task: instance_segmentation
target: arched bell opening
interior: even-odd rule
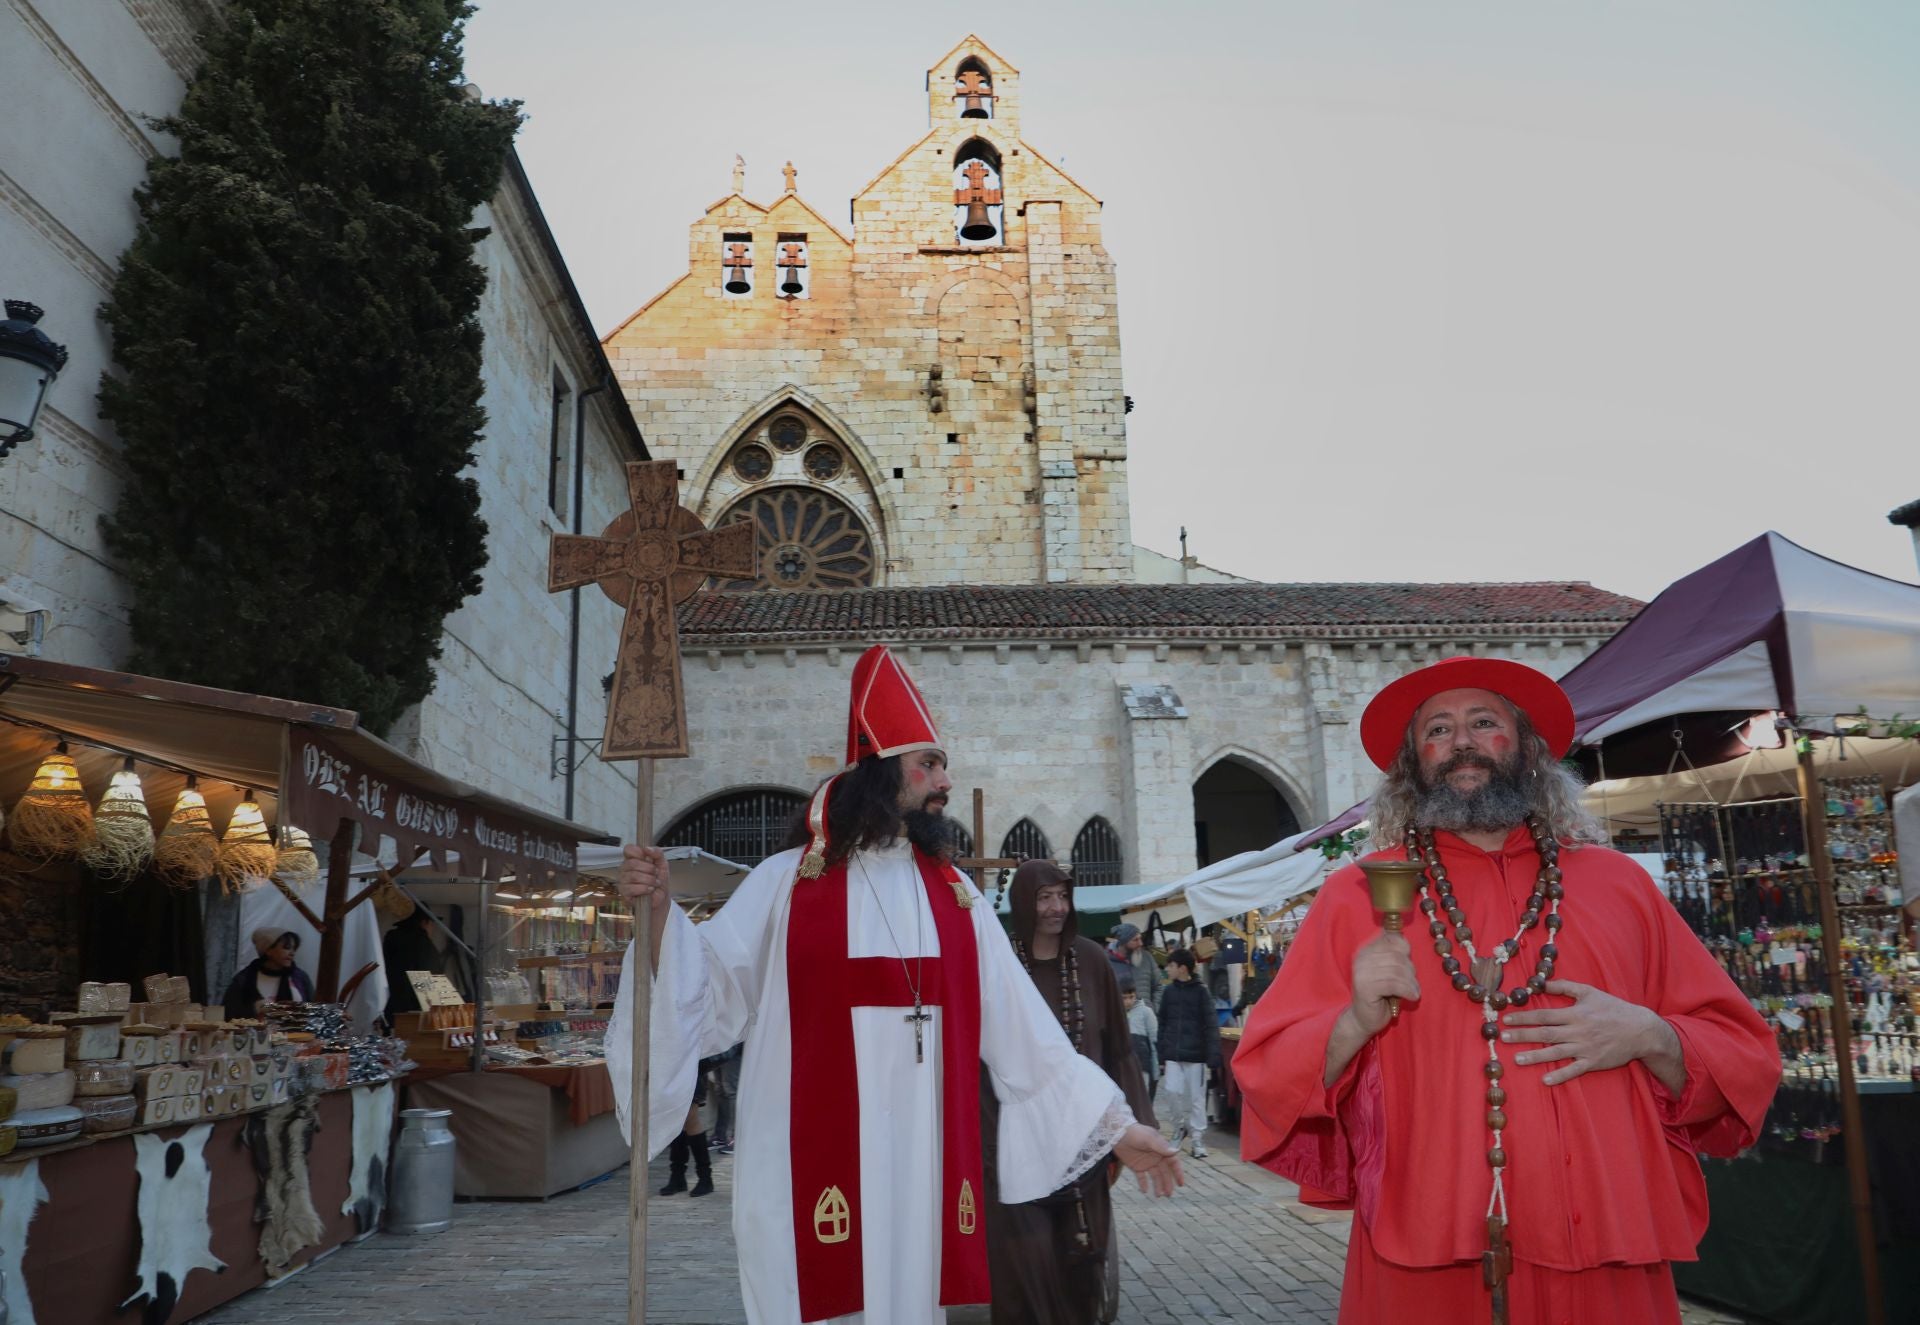
[[[986,64],[976,56],[969,56],[956,67],[954,99],[960,119],[991,119],[993,115],[994,96],[992,74]]]
[[[954,188],[956,233],[961,244],[990,245],[1004,242],[1004,204],[1000,153],[989,143],[975,137],[966,141],[955,153]]]
[[[1282,792],[1260,770],[1232,756],[1217,761],[1202,774],[1193,787],[1197,863],[1202,867],[1244,852],[1263,849],[1301,830],[1298,818]]]

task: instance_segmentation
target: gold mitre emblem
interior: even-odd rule
[[[844,1194],[838,1186],[828,1186],[816,1201],[813,1213],[814,1230],[817,1240],[825,1245],[847,1241],[850,1235],[850,1209]]]
[[[959,1232],[963,1235],[971,1234],[975,1231],[977,1210],[974,1194],[969,1180],[963,1179],[958,1200],[957,1222]]]

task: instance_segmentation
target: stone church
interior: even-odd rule
[[[1498,654],[1562,673],[1626,621],[1639,604],[1585,584],[1329,584],[1175,583],[1131,544],[1115,263],[1101,242],[1101,201],[1029,142],[1021,114],[1021,70],[971,35],[926,70],[928,125],[853,198],[850,235],[798,192],[794,170],[771,203],[732,193],[709,206],[690,229],[688,272],[605,338],[605,349],[654,456],[678,462],[685,501],[709,523],[750,519],[760,531],[757,582],[703,592],[680,614],[696,757],[657,765],[656,828],[666,843],[695,844],[748,863],[772,852],[805,793],[838,766],[851,661],[871,642],[895,644],[926,694],[947,740],[963,819],[972,787],[986,790],[986,850],[1061,858],[1087,883],[1159,883],[1340,812],[1370,789],[1355,727],[1366,698],[1401,671],[1453,653]]]

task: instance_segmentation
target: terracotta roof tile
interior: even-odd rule
[[[1612,633],[1644,604],[1583,582],[1433,583],[1125,585],[981,585],[794,592],[701,592],[680,609],[682,642],[688,646],[839,640],[1069,639],[1127,637],[1242,639],[1246,638],[1395,635],[1428,628],[1453,634],[1515,628],[1566,633]]]

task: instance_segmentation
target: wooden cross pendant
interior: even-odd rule
[[[1506,1238],[1504,1219],[1497,1215],[1490,1215],[1487,1222],[1489,1247],[1482,1255],[1483,1282],[1492,1294],[1492,1325],[1507,1325],[1508,1320],[1506,1284],[1512,1273],[1512,1249]]]
[[[916,992],[913,1012],[905,1015],[903,1020],[911,1024],[914,1032],[916,1045],[916,1063],[924,1063],[923,1034],[923,1025],[931,1020],[931,1014],[923,1008],[919,995]]]
[[[555,534],[552,541],[548,588],[554,593],[595,583],[626,613],[609,702],[602,758],[685,757],[689,752],[675,609],[711,576],[750,580],[756,573],[755,529],[743,521],[707,531],[696,514],[677,503],[677,469],[674,461],[632,462],[626,466],[630,509],[614,519],[599,537]]]

